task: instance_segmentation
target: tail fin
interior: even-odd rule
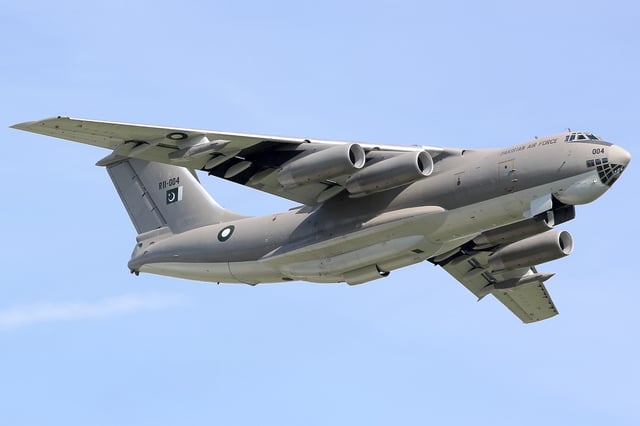
[[[105,165],[116,189],[138,233],[141,234],[167,226],[172,233],[177,234],[192,229],[241,217],[223,208],[215,202],[200,184],[194,174],[187,168],[137,159],[127,158],[114,162],[99,162],[98,165]]]

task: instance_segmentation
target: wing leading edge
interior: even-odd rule
[[[360,144],[338,141],[317,140],[193,129],[143,125],[61,117],[54,118],[16,124],[13,128],[97,146],[112,150],[112,154],[97,164],[104,165],[115,159],[134,158],[186,167],[193,170],[202,170],[209,174],[307,205],[315,205],[343,191],[346,187],[350,172],[339,171],[327,178],[323,176],[283,185],[282,169],[303,157],[343,145],[357,145],[366,157],[366,166],[404,153],[415,153],[426,152],[435,162],[447,156],[459,154],[460,150],[433,147]]]

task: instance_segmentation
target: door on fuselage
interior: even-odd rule
[[[506,193],[511,193],[515,191],[517,182],[518,182],[516,169],[515,166],[515,159],[508,160],[498,163],[498,180],[500,185]]]

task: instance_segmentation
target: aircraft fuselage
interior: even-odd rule
[[[161,235],[139,241],[129,264],[131,270],[213,282],[236,282],[252,284],[296,280],[319,282],[347,281],[354,284],[387,275],[389,271],[440,255],[485,231],[527,219],[547,211],[559,202],[568,205],[592,202],[607,190],[622,169],[616,170],[617,165],[628,163],[629,155],[620,147],[598,140],[568,141],[569,132],[499,149],[463,150],[436,163],[433,175],[406,186],[358,198],[342,193],[316,207],[305,206],[266,216],[245,218],[195,229],[167,238]]]

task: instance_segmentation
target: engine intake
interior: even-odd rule
[[[433,160],[429,153],[424,151],[401,154],[388,159],[383,160],[366,167],[352,175],[346,182],[346,187],[351,196],[355,197],[364,196],[373,193],[390,189],[410,183],[428,176],[433,172]]]
[[[293,161],[282,168],[277,177],[279,183],[285,187],[292,187],[297,185],[320,181],[351,173],[356,170],[361,169],[365,163],[365,153],[363,148],[357,144],[342,144],[337,146],[322,150]]]
[[[499,249],[489,257],[489,266],[492,271],[507,270],[531,266],[557,259],[569,255],[573,249],[573,241],[571,235],[566,231],[548,231],[507,245]]]

